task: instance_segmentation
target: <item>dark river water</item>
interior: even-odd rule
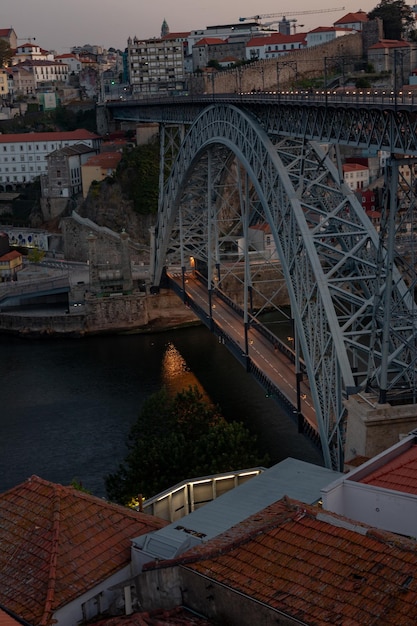
[[[142,334],[92,337],[81,339],[23,339],[0,335],[0,345],[2,357],[2,380],[0,414],[0,492],[12,487],[34,474],[57,483],[68,484],[75,479],[97,496],[105,496],[104,477],[117,469],[126,452],[126,439],[145,399],[163,386],[174,392],[195,384],[219,406],[224,417],[243,421],[258,438],[261,450],[269,453],[272,464],[290,456],[322,465],[321,455],[305,437],[298,434],[296,426],[271,398],[266,398],[263,390],[207,329],[201,326],[149,335]]]

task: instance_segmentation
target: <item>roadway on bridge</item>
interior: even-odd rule
[[[281,352],[263,335],[254,327],[250,327],[248,331],[248,355],[252,363],[288,400],[292,406],[297,407],[297,389],[295,368],[294,364],[286,355]],[[245,354],[245,332],[243,320],[227,303],[213,293],[212,298],[212,319],[222,332],[241,348],[243,357]],[[190,273],[186,275],[185,286],[186,295],[191,300],[209,316],[209,304],[207,288]],[[316,433],[318,431],[316,415],[311,398],[310,388],[307,381],[302,380],[300,384],[300,396],[301,412],[304,418]],[[169,274],[170,278],[182,288],[182,276],[178,274]]]

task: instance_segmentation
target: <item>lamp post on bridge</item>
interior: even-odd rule
[[[278,61],[277,64],[277,90],[279,93],[280,83],[280,75],[283,69],[286,68],[292,69],[294,72],[295,81],[297,81],[298,75],[297,62],[295,61]]]

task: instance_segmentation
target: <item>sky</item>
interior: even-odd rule
[[[177,0],[72,0],[68,2],[61,0],[1,0],[0,28],[13,27],[21,44],[36,38],[36,44],[45,49],[65,53],[72,47],[87,44],[125,49],[128,37],[149,38],[160,36],[161,24],[165,18],[171,33],[202,29],[211,25],[236,23],[242,17],[271,13],[282,13],[289,19],[297,19],[298,32],[306,31],[322,25],[330,25],[347,13],[362,10],[369,12],[379,4],[379,0],[318,0],[314,4],[309,0],[283,0],[278,3],[271,0],[227,0]],[[343,8],[342,10],[306,15],[294,15],[298,12],[327,9]]]

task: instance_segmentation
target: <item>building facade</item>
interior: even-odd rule
[[[47,171],[47,158],[50,153],[65,147],[83,143],[98,152],[102,138],[82,128],[75,131],[66,132],[27,133],[17,134],[0,134],[0,191],[12,191],[16,185],[30,182]]]
[[[140,94],[151,94],[166,93],[183,90],[185,86],[184,53],[183,43],[169,36],[165,38],[142,40],[135,38],[128,38],[128,54],[130,83],[133,93]]]
[[[268,36],[258,36],[251,39],[246,46],[246,60],[265,59],[272,59],[306,47],[306,33],[298,33],[290,35],[286,35],[279,33],[275,33]]]

